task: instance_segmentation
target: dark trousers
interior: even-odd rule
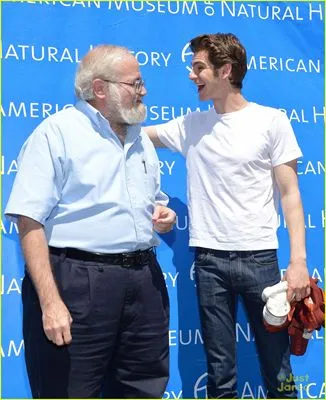
[[[43,331],[41,311],[37,295],[28,274],[24,277],[22,290],[23,312],[23,331],[25,346],[25,359],[33,398],[94,398],[102,395],[107,398],[161,398],[166,387],[169,375],[169,343],[168,339],[169,309],[169,301],[164,279],[154,253],[146,264],[128,268],[117,265],[80,261],[59,256],[51,255],[53,270],[60,293],[73,318],[71,344],[59,348],[47,339]]]
[[[268,333],[263,324],[262,315],[264,304],[261,298],[261,294],[264,288],[278,283],[280,279],[276,250],[248,251],[222,251],[196,248],[195,271],[201,323],[207,362],[208,379],[207,384],[207,398],[237,398],[236,359],[236,338],[235,334],[236,314],[236,303],[237,295],[241,295],[255,339],[257,349],[261,367],[261,373],[267,389],[267,398],[296,398],[297,394],[290,365],[289,338],[286,330],[276,333]]]

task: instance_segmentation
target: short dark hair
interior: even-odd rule
[[[203,50],[208,52],[208,59],[215,68],[216,70],[229,63],[232,67],[230,81],[233,87],[242,89],[242,83],[247,71],[247,61],[246,50],[235,35],[230,33],[225,34],[221,33],[214,34],[204,34],[193,38],[190,42],[190,47],[194,54]]]

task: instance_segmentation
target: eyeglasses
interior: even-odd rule
[[[136,92],[136,93],[140,93],[145,84],[144,80],[140,79],[138,79],[131,83],[132,82],[116,81],[106,79],[102,79],[103,81],[111,83],[123,84],[131,86],[133,86]]]

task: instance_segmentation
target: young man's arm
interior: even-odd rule
[[[18,226],[21,243],[27,267],[28,272],[35,286],[39,299],[42,311],[43,327],[47,338],[58,346],[70,343],[72,339],[70,329],[72,319],[68,310],[61,298],[54,279],[50,262],[49,255],[48,246],[42,224],[30,218],[20,215],[18,218]]]
[[[285,276],[288,283],[288,298],[291,299],[294,293],[296,301],[299,301],[310,294],[309,275],[306,263],[305,230],[304,215],[298,186],[297,173],[297,161],[293,160],[284,164],[274,167],[274,172],[277,184],[280,191],[282,208],[288,229],[290,242],[290,261]]]
[[[151,140],[154,146],[162,148],[167,147],[166,145],[162,143],[158,137],[157,130],[155,126],[153,125],[151,126],[147,126],[143,128]]]

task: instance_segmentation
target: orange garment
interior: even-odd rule
[[[298,355],[302,355],[305,353],[311,333],[315,330],[319,330],[325,323],[325,299],[323,290],[317,286],[318,279],[310,278],[310,284],[311,292],[309,296],[299,301],[294,300],[291,304],[291,309],[288,315],[287,321],[282,326],[274,326],[270,325],[264,321],[266,329],[270,332],[276,332],[287,328],[290,338],[290,342],[291,354]]]

